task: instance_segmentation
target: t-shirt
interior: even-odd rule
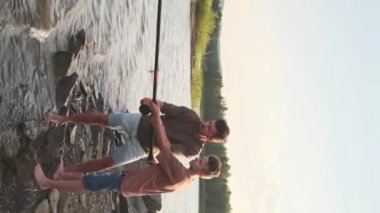
[[[141,170],[133,171],[127,173],[123,179],[121,186],[121,192],[124,197],[133,196],[149,195],[158,194],[170,192],[180,189],[190,184],[192,180],[192,175],[173,154],[170,149],[170,144],[166,147],[160,147],[161,150],[157,157],[159,164],[153,165]]]
[[[187,157],[193,156],[198,154],[201,150],[203,146],[204,142],[200,139],[198,135],[200,127],[202,123],[200,119],[196,113],[192,110],[186,107],[173,105],[174,104],[165,103],[161,110],[164,115],[160,116],[166,130],[167,137],[172,145],[172,151],[176,154],[180,153]],[[144,149],[148,150],[150,144],[152,139],[152,126],[150,122],[150,116],[142,116],[139,125],[137,132],[137,137],[141,145]]]

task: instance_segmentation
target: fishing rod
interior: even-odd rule
[[[152,101],[157,104],[156,98],[157,88],[158,69],[159,57],[159,53],[160,33],[161,15],[162,1],[163,0],[158,0],[157,24],[156,27],[156,39],[155,56],[155,60],[153,76],[153,96]],[[152,164],[156,163],[156,160],[154,159],[153,152],[154,137],[152,137],[152,140],[150,144],[148,158],[148,164]],[[140,114],[146,115],[150,113],[150,111],[149,107],[145,105],[141,105],[138,110],[142,113]],[[151,135],[154,135],[154,129],[152,129]]]

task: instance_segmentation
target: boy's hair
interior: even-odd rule
[[[219,158],[215,155],[209,155],[208,158],[208,166],[205,170],[204,173],[205,179],[210,179],[216,177],[218,177],[220,174],[220,172],[222,164]]]
[[[226,121],[223,119],[219,119],[215,121],[215,126],[217,131],[215,135],[214,134],[214,138],[219,140],[223,140],[228,136],[230,131]]]

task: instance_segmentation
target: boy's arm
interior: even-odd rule
[[[169,181],[174,184],[186,179],[186,169],[177,159],[173,154],[171,150],[171,145],[167,137],[166,132],[160,117],[160,110],[158,105],[151,101],[150,104],[150,108],[152,115],[152,124],[154,128],[155,141],[156,145],[160,148],[160,152],[157,157],[159,164],[167,176]]]
[[[199,152],[200,151],[191,146],[188,147],[183,144],[173,143],[175,144],[171,144],[171,150],[176,156],[180,156],[189,157],[197,155]]]
[[[169,149],[164,149],[157,155],[157,159],[162,170],[166,175],[170,183],[175,184],[180,182],[186,179],[186,170],[187,170],[182,164],[174,155]]]

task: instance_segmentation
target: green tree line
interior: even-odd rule
[[[206,52],[203,57],[203,84],[201,102],[201,115],[204,120],[213,120],[224,117],[224,114],[227,109],[224,98],[221,94],[221,90],[223,83],[220,61],[220,47],[219,43],[220,31],[220,21],[222,16],[221,11],[221,3],[217,0],[213,0],[213,11],[219,15],[216,18],[216,24],[210,40],[207,46]],[[202,155],[214,154],[220,157],[223,165],[220,177],[210,180],[200,180],[200,213],[214,213],[231,212],[230,199],[230,195],[231,193],[228,186],[228,181],[230,166],[228,163],[228,159],[225,145],[221,144],[207,143],[204,148],[201,154]]]

